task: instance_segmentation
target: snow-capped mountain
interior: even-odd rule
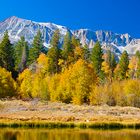
[[[114,52],[118,54],[120,54],[125,50],[127,50],[129,54],[133,54],[138,50],[140,50],[140,39],[137,39],[133,38],[128,34],[120,34],[114,33],[110,31],[104,31],[100,30],[98,31],[94,31],[87,29],[82,29],[73,31],[68,28],[64,26],[57,25],[52,23],[42,23],[36,22],[29,20],[23,19],[13,16],[1,22],[0,23],[0,40],[1,40],[3,36],[5,31],[7,30],[9,34],[10,39],[12,43],[16,42],[21,38],[19,37],[24,36],[27,42],[32,43],[33,39],[39,29],[41,31],[43,40],[44,42],[44,46],[48,47],[52,36],[55,30],[58,29],[60,30],[60,34],[61,38],[60,39],[60,43],[62,43],[64,35],[65,35],[67,31],[68,31],[79,39],[82,44],[88,44],[91,49],[94,45],[96,41],[100,41],[100,42],[105,50],[107,49],[111,49]]]
[[[2,22],[0,22],[0,38],[1,40],[3,36],[5,31],[8,31],[10,39],[12,43],[16,42],[21,38],[19,37],[24,36],[27,42],[32,43],[33,39],[39,29],[41,31],[43,40],[44,41],[44,45],[47,46],[50,42],[50,40],[55,30],[58,29],[60,30],[61,37],[60,41],[62,41],[63,38],[67,31],[69,31],[70,30],[66,27],[58,25],[51,23],[39,23],[29,20],[18,18],[14,16],[11,17],[7,19]]]

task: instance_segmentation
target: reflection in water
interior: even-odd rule
[[[105,131],[90,130],[76,129],[39,129],[12,129],[2,128],[4,129],[0,129],[0,140],[140,140],[140,130],[125,130],[109,131],[111,130]]]
[[[17,136],[21,133],[17,131],[18,132],[7,131],[6,133],[6,130],[3,134],[3,139],[6,140],[17,140]]]

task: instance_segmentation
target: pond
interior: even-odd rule
[[[100,130],[82,129],[20,129],[22,128],[18,129],[1,128],[0,131],[0,140],[140,140],[140,130],[112,130],[114,131],[108,130],[104,130],[106,131]]]

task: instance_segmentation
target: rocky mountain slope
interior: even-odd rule
[[[32,43],[33,39],[39,29],[42,33],[42,37],[44,42],[44,46],[49,47],[49,44],[54,31],[59,28],[61,37],[60,39],[60,43],[64,42],[63,41],[63,38],[67,31],[72,32],[70,33],[74,35],[80,40],[83,45],[86,44],[88,44],[91,49],[94,45],[96,41],[100,41],[100,42],[105,50],[107,49],[111,49],[114,52],[119,55],[120,54],[125,50],[127,50],[129,54],[133,54],[138,50],[140,50],[140,39],[137,39],[133,38],[128,34],[120,34],[114,33],[110,31],[104,31],[100,30],[98,31],[94,31],[87,29],[82,29],[73,31],[68,28],[64,26],[57,25],[52,23],[42,23],[36,22],[29,20],[23,19],[13,16],[1,22],[0,23],[0,40],[2,39],[3,35],[6,30],[9,32],[9,36],[12,43],[14,43],[18,41],[21,36],[24,36],[27,42]]]

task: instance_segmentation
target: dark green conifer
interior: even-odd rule
[[[15,60],[15,70],[19,72],[22,72],[27,66],[28,56],[29,50],[27,42],[26,42],[24,37],[21,37],[21,38],[17,43],[15,46],[15,51],[14,49],[15,54],[14,52]]]
[[[119,71],[120,79],[126,79],[127,78],[127,74],[126,76],[128,69],[129,61],[129,57],[127,51],[124,51],[121,56],[119,63]]]
[[[30,50],[29,51],[29,64],[31,64],[36,61],[40,54],[42,49],[43,49],[43,45],[42,36],[40,30],[37,32],[37,34],[34,38],[32,46]]]
[[[49,59],[49,70],[51,74],[53,74],[59,72],[60,68],[59,70],[59,65],[58,64],[60,56],[59,41],[60,37],[59,32],[59,30],[56,30],[53,35],[50,43],[50,49],[48,51],[47,55]]]
[[[91,60],[94,68],[97,75],[98,75],[99,77],[102,72],[101,70],[102,66],[103,58],[102,60],[103,52],[101,46],[99,42],[96,42],[96,43],[92,50],[91,55]]]
[[[9,71],[13,71],[14,64],[13,53],[14,55],[13,51],[14,52],[12,44],[11,44],[9,39],[8,32],[6,31],[3,38],[2,42],[0,44],[0,66],[3,67]]]
[[[87,62],[88,61],[90,60],[90,51],[87,44],[85,44],[83,48],[84,50],[84,58]]]
[[[67,32],[64,38],[63,46],[62,49],[63,47],[62,54],[62,55],[65,61],[66,60],[67,62],[68,57],[71,53],[72,52],[71,39],[70,32]]]

